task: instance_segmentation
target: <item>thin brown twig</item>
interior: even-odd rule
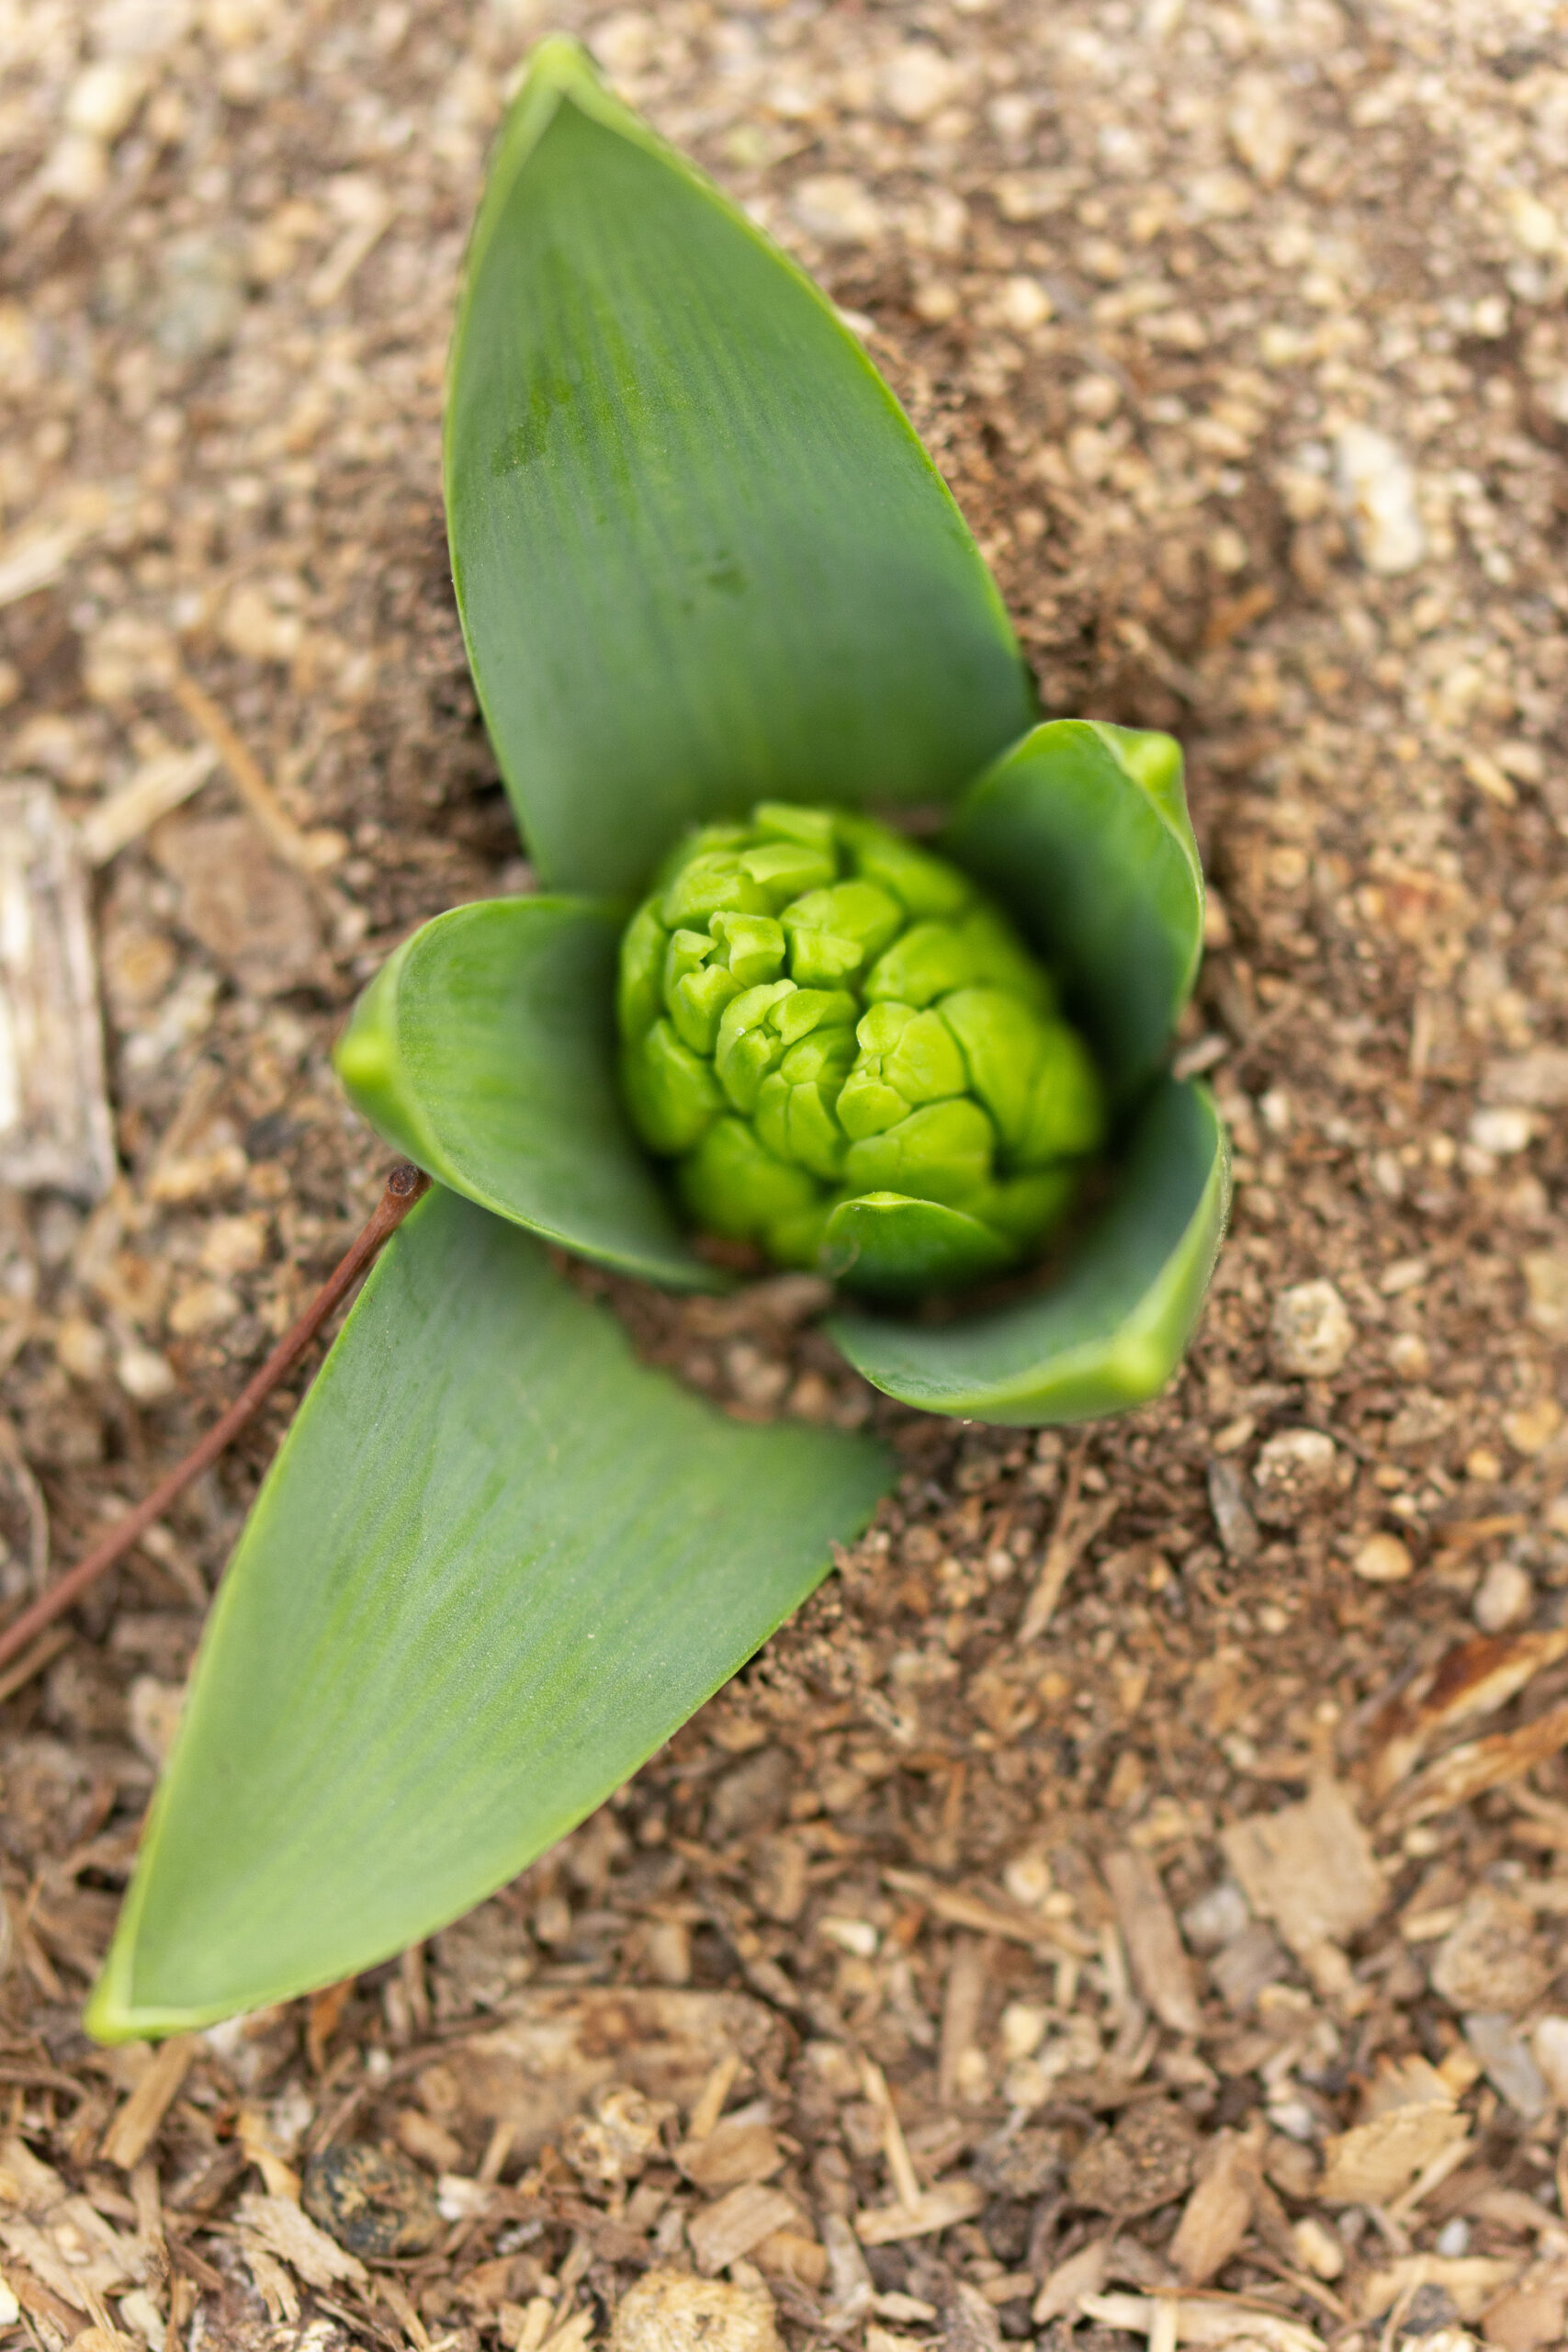
[[[188,1453],[89,1552],[0,1634],[1,1669],[129,1551],[195,1478],[212,1464],[297,1361],[427,1187],[430,1180],[409,1163],[400,1162],[389,1174],[380,1203],[327,1281],[234,1401]]]

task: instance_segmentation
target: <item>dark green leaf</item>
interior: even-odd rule
[[[1124,1409],[1156,1396],[1178,1365],[1196,1324],[1221,1238],[1229,1197],[1224,1134],[1206,1090],[1168,1080],[1159,1083],[1135,1123],[1115,1198],[1073,1254],[1066,1272],[1055,1285],[987,1313],[931,1327],[854,1311],[839,1314],[829,1327],[848,1357],[872,1384],[907,1403],[934,1411],[996,1423],[1034,1425],[1086,1419]]]
[[[383,1136],[451,1189],[576,1253],[673,1286],[712,1285],[715,1277],[694,1255],[621,1107],[612,999],[619,922],[592,902],[525,897],[458,907],[427,923],[396,952],[363,996],[335,1053],[339,1073],[356,1105]]]
[[[1032,697],[1002,605],[948,492],[885,385],[824,298],[739,211],[602,89],[573,43],[546,41],[499,142],[470,253],[452,362],[445,469],[454,571],[471,662],[491,737],[534,857],[552,886],[619,893],[637,888],[684,824],[763,798],[914,801],[949,797],[1030,723]]]
[[[796,1425],[739,1426],[636,1362],[615,1321],[551,1272],[542,1249],[517,1230],[438,1188],[415,1210],[385,1252],[292,1428],[221,1588],[89,2026],[106,2039],[181,2030],[345,1976],[434,1931],[512,1876],[633,1772],[806,1596],[828,1566],[830,1545],[863,1528],[893,1473],[879,1446]]]
[[[1203,884],[1182,787],[1181,753],[1170,737],[1083,721],[1058,720],[1036,727],[970,789],[955,812],[941,846],[1001,898],[1063,978],[1069,1009],[1088,1033],[1113,1088],[1126,1100],[1159,1064],[1196,976],[1202,943]]]

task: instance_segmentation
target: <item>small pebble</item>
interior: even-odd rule
[[[1276,1300],[1269,1322],[1269,1351],[1274,1369],[1286,1376],[1326,1377],[1340,1370],[1357,1336],[1354,1323],[1337,1289],[1325,1278],[1289,1287]]]
[[[310,2161],[305,2171],[301,2199],[306,2213],[342,2245],[357,2256],[381,2258],[426,2251],[439,2235],[441,2224],[432,2183],[420,2168],[399,2154],[362,2143],[330,2146]]]
[[[1253,1474],[1258,1498],[1257,1515],[1270,1525],[1289,1524],[1326,1492],[1334,1478],[1337,1456],[1334,1442],[1325,1431],[1298,1427],[1276,1432],[1261,1448]]]
[[[877,201],[861,183],[843,174],[815,175],[800,182],[794,192],[791,207],[798,222],[808,233],[827,244],[851,244],[873,242],[880,231],[882,216]]]
[[[1533,1582],[1526,1570],[1514,1561],[1504,1559],[1494,1562],[1484,1573],[1472,1601],[1472,1614],[1479,1628],[1487,1634],[1496,1634],[1527,1622],[1534,1607]]]
[[[1245,1894],[1235,1882],[1224,1879],[1192,1901],[1180,1914],[1180,1927],[1188,1946],[1201,1955],[1216,1951],[1238,1936],[1249,1922],[1251,1915]]]
[[[1417,508],[1416,474],[1406,457],[1388,436],[1365,424],[1350,424],[1342,427],[1336,442],[1336,467],[1341,495],[1349,511],[1356,548],[1366,569],[1377,574],[1391,575],[1412,571],[1426,555],[1426,535]]]
[[[1381,1532],[1371,1537],[1358,1550],[1351,1563],[1353,1572],[1365,1581],[1387,1584],[1403,1582],[1412,1577],[1414,1563],[1410,1551],[1401,1539],[1392,1533]]]
[[[1452,2259],[1462,2257],[1467,2254],[1471,2241],[1471,2226],[1462,2217],[1456,2217],[1445,2224],[1439,2233],[1436,2242],[1436,2251],[1442,2257]]]

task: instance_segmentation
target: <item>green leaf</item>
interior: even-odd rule
[[[1158,1084],[1135,1123],[1115,1198],[1079,1246],[1056,1284],[987,1313],[944,1325],[924,1326],[853,1311],[837,1315],[828,1328],[852,1364],[879,1389],[926,1410],[1001,1424],[1028,1425],[1078,1421],[1125,1409],[1157,1396],[1176,1368],[1195,1328],[1224,1228],[1229,1189],[1224,1133],[1205,1089],[1168,1080]]]
[[[618,1324],[561,1280],[528,1237],[438,1188],[411,1215],[373,1272],[269,1476],[220,1593],[107,1968],[87,2014],[91,2030],[107,2040],[184,2030],[362,1970],[441,1927],[506,1881],[611,1792],[752,1654],[868,1520],[894,1469],[869,1440],[800,1426],[740,1426],[637,1362]]]
[[[955,811],[940,846],[1009,904],[1033,944],[1061,975],[1069,1009],[1089,1035],[1114,1091],[1125,1102],[1159,1065],[1197,974],[1202,945],[1203,887],[1201,865],[1186,808],[1180,749],[1169,736],[1086,721],[1060,720],[1039,725],[974,785]]]
[[[965,1285],[991,1276],[1010,1262],[1015,1253],[1010,1244],[989,1227],[961,1210],[884,1191],[839,1204],[828,1221],[822,1261],[825,1271],[854,1290],[892,1299]]]
[[[353,1100],[376,1129],[438,1181],[497,1214],[581,1255],[671,1286],[714,1286],[715,1275],[694,1255],[625,1114],[618,1080],[613,998],[619,918],[590,901],[524,897],[458,907],[427,923],[397,950],[360,1000],[335,1052],[337,1069]]]
[[[452,357],[445,477],[455,580],[474,674],[495,750],[534,858],[551,886],[622,894],[638,888],[683,825],[765,798],[909,803],[948,797],[1031,722],[1034,700],[1002,604],[950,495],[894,399],[828,301],[740,211],[600,86],[581,50],[560,37],[544,41],[499,142],[470,250]]]

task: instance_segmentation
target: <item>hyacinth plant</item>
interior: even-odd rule
[[[860,345],[818,290],[696,171],[604,89],[574,43],[545,41],[502,131],[468,254],[448,381],[445,476],[455,578],[473,674],[540,892],[457,908],[419,929],[370,985],[339,1046],[341,1077],[367,1120],[434,1181],[377,1262],[267,1477],[218,1598],[89,2024],[105,2039],[185,2030],[347,1976],[439,1928],[510,1878],[618,1786],[761,1644],[870,1520],[896,1464],[873,1436],[797,1421],[738,1422],[637,1360],[614,1317],[556,1270],[546,1247],[676,1290],[734,1280],[704,1233],[840,1283],[826,1329],[868,1383],[908,1406],[1022,1427],[1084,1420],[1152,1398],[1177,1366],[1201,1306],[1226,1210],[1225,1143],[1208,1095],[1165,1068],[1201,952],[1203,886],[1171,740],[1089,721],[1043,723],[1001,601],[942,480]]]

